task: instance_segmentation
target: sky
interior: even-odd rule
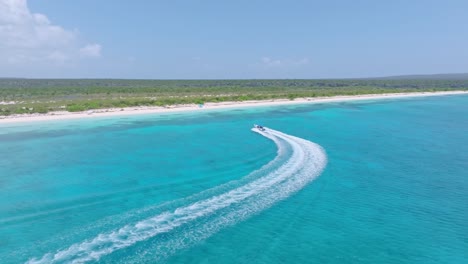
[[[394,0],[390,1],[368,0],[283,0],[250,0],[222,1],[216,0],[180,1],[136,0],[132,1],[90,0],[69,1],[59,0],[0,0],[0,77],[55,78],[208,79],[354,78],[414,74],[457,73],[468,72],[468,0]]]

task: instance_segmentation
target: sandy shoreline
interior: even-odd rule
[[[294,100],[285,99],[267,100],[254,101],[232,102],[206,103],[202,108],[195,104],[187,105],[177,105],[165,107],[135,107],[121,108],[99,109],[82,112],[69,112],[65,111],[42,114],[14,115],[5,117],[0,117],[0,124],[25,122],[63,120],[74,119],[100,117],[107,117],[133,115],[165,113],[195,111],[202,111],[214,109],[240,108],[266,106],[275,106],[299,104],[338,102],[361,100],[388,99],[415,97],[453,95],[468,94],[468,91],[445,91],[440,92],[426,92],[404,93],[380,94],[360,95],[348,96],[299,98]]]

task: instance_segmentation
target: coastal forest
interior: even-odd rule
[[[130,80],[108,79],[26,79],[4,78],[0,80],[0,115],[5,116],[17,114],[47,113],[53,111],[68,111],[73,112],[107,108],[121,108],[139,106],[167,106],[179,104],[202,104],[208,102],[241,101],[255,100],[309,98],[331,96],[412,92],[464,90],[468,90],[468,79],[462,79],[370,79],[318,80],[262,80],[258,79],[252,80]]]

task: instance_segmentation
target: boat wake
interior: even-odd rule
[[[320,175],[327,163],[326,154],[320,146],[312,142],[267,128],[262,129],[252,128],[253,131],[273,141],[278,146],[278,153],[274,160],[240,180],[223,185],[182,200],[154,215],[140,219],[108,232],[102,233],[91,239],[77,243],[53,253],[48,253],[41,257],[31,259],[26,263],[82,263],[99,260],[104,261],[106,256],[112,253],[119,254],[120,261],[124,263],[141,262],[143,258],[155,261],[169,256],[179,249],[192,245],[212,235],[222,228],[234,224],[271,206],[276,202],[286,198],[306,185]],[[126,254],[122,251],[131,249],[133,254]]]

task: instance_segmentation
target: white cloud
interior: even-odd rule
[[[308,58],[294,59],[273,59],[269,57],[262,57],[261,60],[261,65],[268,68],[290,67],[299,66],[309,64],[309,60]]]
[[[100,57],[101,55],[101,49],[102,49],[101,45],[97,44],[89,44],[84,47],[80,49],[80,55],[84,57]]]
[[[281,60],[278,60],[272,59],[269,57],[263,57],[261,60],[261,61],[265,66],[272,67],[278,66],[282,65],[282,64]]]
[[[67,30],[58,25],[54,25],[44,14],[32,13],[28,7],[27,0],[0,0],[0,66],[14,65],[19,66],[26,64],[31,67],[31,63],[41,67],[45,65],[60,63],[64,63],[76,60],[82,57],[99,57],[101,53],[101,46],[98,44],[89,44],[80,49],[83,44],[75,30]]]
[[[70,58],[67,55],[60,51],[53,51],[53,52],[49,54],[47,58],[52,61],[58,63],[65,63]]]
[[[296,65],[304,65],[309,64],[309,59],[307,58],[302,58],[302,59],[295,61]]]
[[[298,78],[298,76],[307,76],[312,68],[312,65],[310,65],[310,60],[306,57],[281,57],[281,58],[269,56],[265,56],[260,58],[255,62],[248,65],[250,71],[255,74],[255,78]]]

